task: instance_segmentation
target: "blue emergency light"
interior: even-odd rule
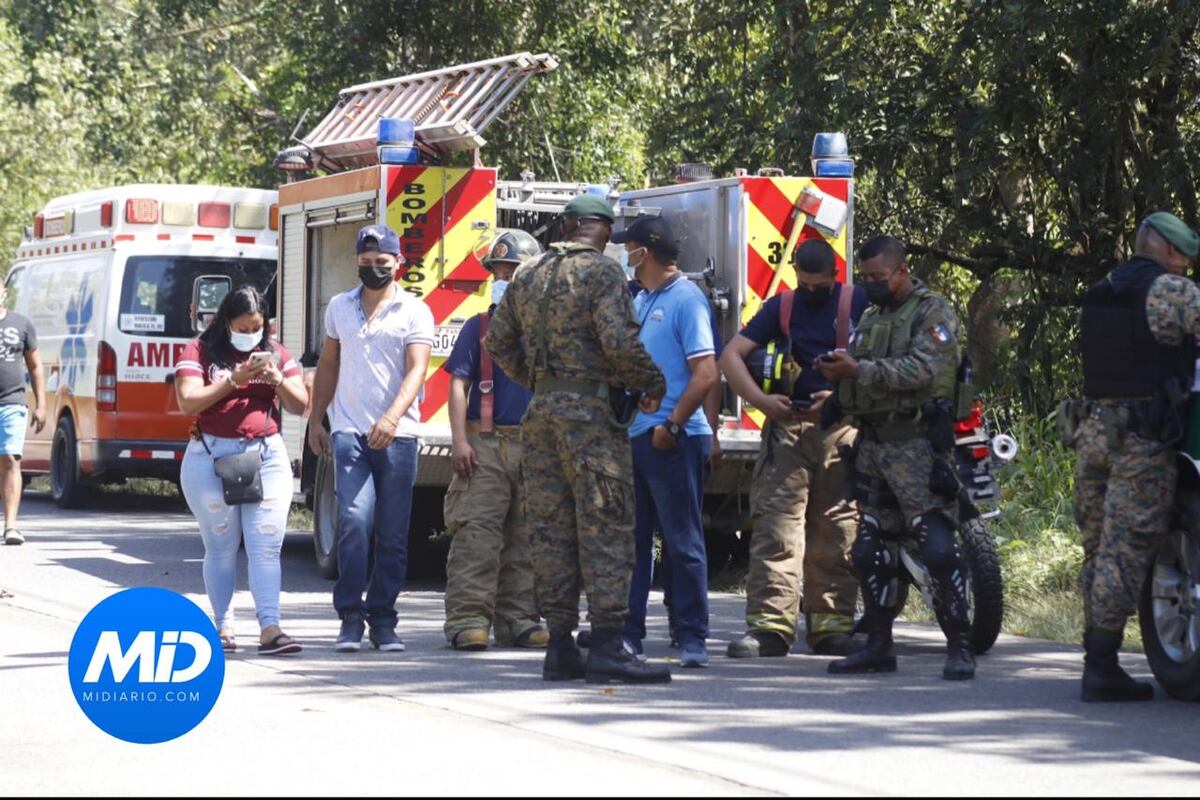
[[[415,145],[415,124],[413,120],[400,118],[380,118],[377,142],[378,159],[381,164],[405,165],[416,164],[420,161],[420,151]]]
[[[854,176],[854,161],[849,155],[847,140],[843,132],[822,132],[815,135],[812,146],[811,159],[814,176],[819,177],[849,178]]]

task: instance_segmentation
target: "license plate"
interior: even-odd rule
[[[448,325],[444,326],[436,326],[434,333],[434,341],[432,349],[432,355],[436,357],[448,357],[453,348],[463,325]]]

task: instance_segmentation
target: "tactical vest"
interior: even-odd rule
[[[899,308],[880,309],[877,305],[867,308],[859,322],[849,349],[851,355],[859,362],[901,357],[908,353],[914,333],[913,325],[920,301],[934,295],[928,288],[918,285]],[[935,398],[955,399],[957,383],[956,369],[945,369],[928,388],[918,391],[897,391],[881,385],[866,387],[853,380],[843,380],[838,384],[838,397],[844,414],[862,420],[914,416],[923,404]]]
[[[1081,317],[1081,345],[1083,360],[1084,396],[1091,399],[1162,398],[1167,381],[1178,379],[1184,392],[1191,386],[1195,354],[1192,337],[1185,335],[1183,344],[1171,346],[1158,343],[1151,332],[1146,313],[1146,300],[1152,283],[1167,272],[1162,266],[1147,259],[1138,259],[1121,266],[1089,288],[1083,301]],[[1114,288],[1113,276],[1121,278],[1121,291]]]

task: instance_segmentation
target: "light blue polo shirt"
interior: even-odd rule
[[[629,430],[630,438],[640,435],[665,422],[677,404],[693,374],[686,361],[695,357],[715,354],[710,306],[703,292],[686,277],[681,276],[651,292],[643,291],[634,298],[634,309],[641,325],[639,338],[653,360],[662,371],[668,388],[659,410],[653,414],[638,413]],[[688,436],[711,436],[712,432],[701,405],[684,425]]]

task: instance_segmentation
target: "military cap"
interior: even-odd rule
[[[610,225],[616,220],[609,203],[591,194],[581,194],[568,202],[563,211],[563,216],[576,218],[591,217],[605,219]]]
[[[1196,258],[1200,251],[1200,235],[1172,213],[1165,212],[1155,212],[1144,219],[1143,224],[1149,225],[1177,250],[1189,258]]]

